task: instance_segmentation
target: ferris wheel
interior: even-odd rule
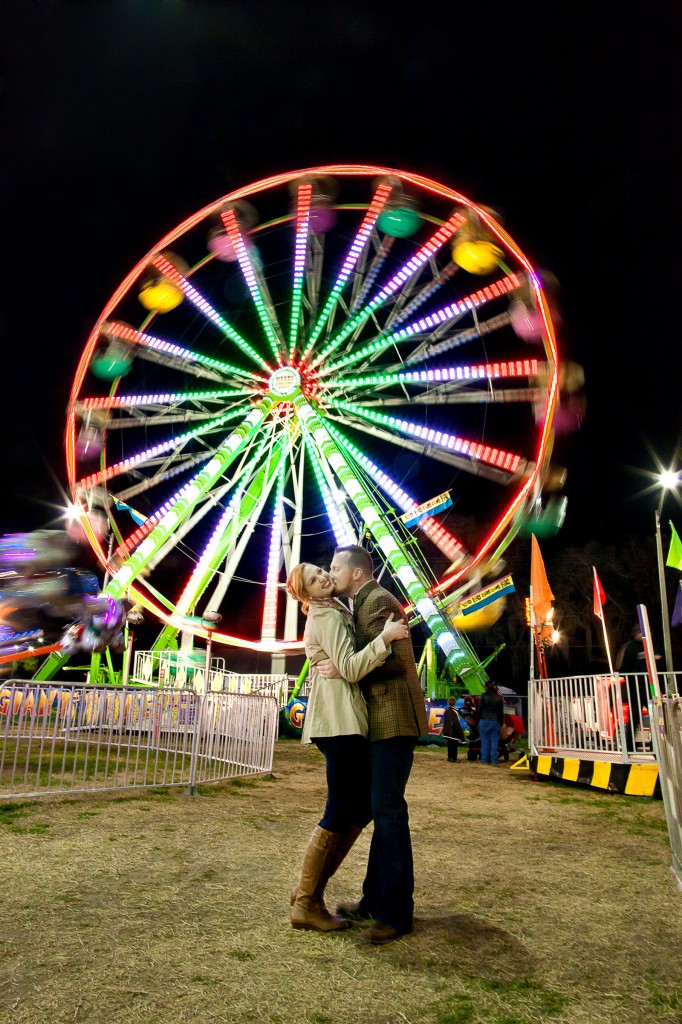
[[[203,208],[174,229],[137,263],[105,306],[80,358],[71,394],[66,435],[69,484],[91,542],[110,577],[106,590],[115,599],[128,595],[159,617],[168,638],[179,631],[207,635],[202,618],[221,609],[225,628],[212,633],[215,642],[275,653],[301,650],[297,610],[282,588],[290,566],[365,537],[444,652],[465,670],[472,668],[472,652],[442,610],[442,599],[509,542],[521,514],[536,500],[549,455],[558,384],[558,361],[549,305],[538,273],[491,212],[441,184],[418,175],[381,167],[340,165],[288,172],[239,189]],[[490,528],[473,546],[457,537],[449,522],[484,505]]]

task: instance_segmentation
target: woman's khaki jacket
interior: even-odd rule
[[[302,742],[309,743],[318,738],[348,735],[368,735],[367,705],[356,682],[386,660],[391,652],[391,645],[386,645],[381,635],[375,638],[362,651],[355,652],[353,621],[350,611],[339,600],[334,600],[310,604],[304,635],[305,650],[310,663],[311,686],[302,735]],[[328,657],[340,672],[340,678],[324,679],[319,676],[315,665]]]

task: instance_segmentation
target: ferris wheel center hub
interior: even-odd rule
[[[271,393],[278,398],[292,397],[300,389],[301,379],[299,372],[292,367],[284,366],[277,369],[271,376],[269,380],[269,388]]]

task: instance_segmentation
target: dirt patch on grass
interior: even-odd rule
[[[200,799],[175,789],[0,805],[2,927],[0,931],[0,1019],[22,1024],[202,1022],[288,1024],[608,1024],[679,1024],[682,1017],[682,901],[669,870],[670,856],[661,803],[536,782],[529,775],[467,763],[447,764],[443,751],[418,750],[408,792],[414,840],[417,918],[413,935],[381,949],[361,944],[354,930],[330,936],[294,931],[288,924],[288,896],[307,838],[322,809],[324,785],[321,755],[292,741],[278,742],[273,779],[249,779],[202,789]],[[330,901],[359,895],[370,832],[362,837],[329,888]]]

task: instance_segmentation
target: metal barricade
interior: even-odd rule
[[[676,877],[680,890],[682,891],[682,696],[662,696],[652,700],[652,734],[659,770],[662,797],[664,802],[672,853],[672,869]]]
[[[146,690],[73,685],[62,686],[10,680],[0,687],[0,798],[185,785],[271,771],[277,720],[277,703],[272,697],[219,693],[202,696],[187,690]]]
[[[628,764],[652,762],[654,758],[649,711],[652,705],[647,674],[628,674],[576,676],[529,680],[529,744],[531,753],[563,755]],[[681,673],[659,673],[670,697],[680,693]]]

